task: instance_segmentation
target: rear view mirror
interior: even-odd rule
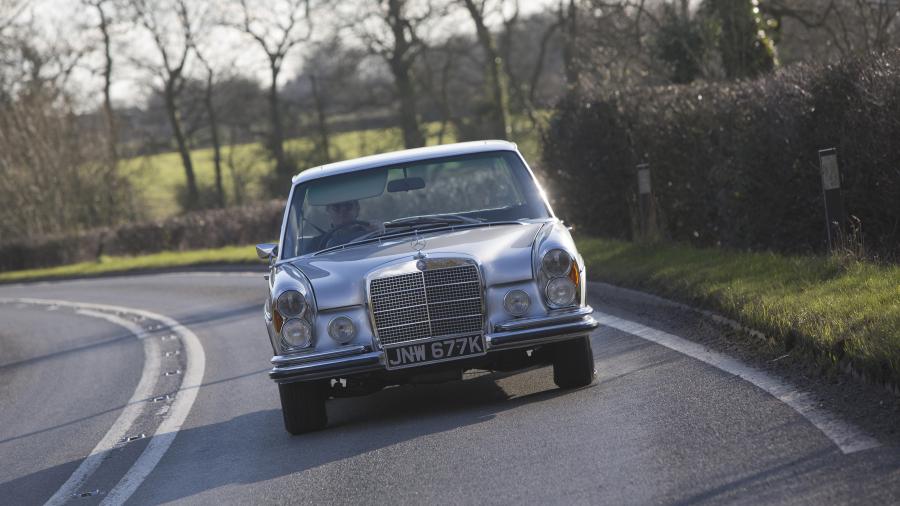
[[[387,187],[387,191],[391,193],[405,191],[417,190],[425,187],[425,182],[423,178],[417,177],[406,177],[406,178],[389,181]]]

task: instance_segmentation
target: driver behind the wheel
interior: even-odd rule
[[[349,200],[342,202],[334,203],[326,205],[326,212],[331,222],[331,229],[322,236],[322,247],[329,247],[344,244],[366,233],[374,231],[377,227],[373,226],[367,222],[358,220],[360,209],[359,204],[357,200]]]

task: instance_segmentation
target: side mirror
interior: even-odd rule
[[[256,251],[259,258],[265,260],[272,260],[277,256],[278,252],[278,245],[271,243],[264,243],[256,245]]]

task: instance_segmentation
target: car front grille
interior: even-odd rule
[[[478,332],[482,331],[483,313],[483,298],[480,280],[476,266],[472,264],[456,266],[375,279],[370,282],[369,295],[377,333],[383,346],[424,338]]]

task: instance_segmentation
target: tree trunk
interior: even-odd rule
[[[392,62],[391,67],[394,77],[399,103],[399,118],[406,148],[414,148],[424,146],[425,140],[419,124],[416,101],[416,93],[409,70],[409,66],[401,62]]]
[[[280,110],[277,85],[277,80],[281,65],[274,61],[270,61],[271,80],[268,99],[270,108],[270,113],[271,129],[269,143],[269,147],[276,164],[276,172],[279,176],[286,177],[291,177],[291,168],[287,162],[285,155],[283,144],[283,140],[284,136]]]
[[[330,137],[327,124],[327,115],[324,102],[319,92],[318,81],[314,73],[310,73],[309,76],[316,114],[316,122],[320,145],[320,150],[322,154],[322,159],[324,163],[330,163]]]
[[[412,48],[412,43],[406,38],[406,28],[409,24],[409,20],[404,17],[404,1],[398,0],[389,0],[387,21],[391,29],[394,40],[394,46],[393,51],[388,59],[388,64],[393,75],[399,104],[399,118],[406,148],[413,148],[425,146],[425,139],[420,128],[417,107],[417,95],[411,72],[412,58],[409,54]]]
[[[777,65],[774,43],[765,33],[763,24],[754,10],[756,6],[749,0],[710,0],[710,6],[721,27],[718,44],[726,76],[730,79],[751,78],[773,70]]]
[[[190,153],[182,128],[180,121],[175,98],[175,83],[170,79],[166,84],[164,92],[166,109],[167,115],[171,125],[179,153],[181,157],[186,179],[187,197],[186,208],[190,209],[198,207],[199,201],[199,194],[197,186]]]
[[[217,195],[217,203],[219,207],[225,207],[225,198],[222,179],[222,171],[221,164],[222,160],[221,153],[221,145],[218,130],[218,125],[216,113],[213,101],[213,72],[210,70],[208,74],[206,87],[204,101],[208,116],[212,146],[213,146],[213,156],[215,176],[215,183]]]
[[[118,139],[115,118],[111,100],[111,91],[113,63],[111,52],[111,38],[109,32],[109,21],[104,12],[101,5],[97,5],[97,9],[100,17],[100,29],[103,37],[104,57],[105,61],[103,74],[104,82],[103,92],[104,96],[103,108],[108,132],[108,149],[112,164],[115,165],[118,159],[117,145]]]
[[[490,121],[491,125],[491,135],[500,139],[506,139],[509,135],[509,119],[508,88],[507,77],[494,38],[486,24],[482,15],[473,0],[463,0],[466,7],[475,25],[477,38],[484,52],[491,107]]]
[[[579,88],[580,75],[578,67],[577,56],[577,30],[578,26],[577,21],[577,7],[574,0],[570,0],[565,15],[560,6],[561,23],[564,27],[563,32],[563,61],[566,84],[569,90],[577,92]]]

